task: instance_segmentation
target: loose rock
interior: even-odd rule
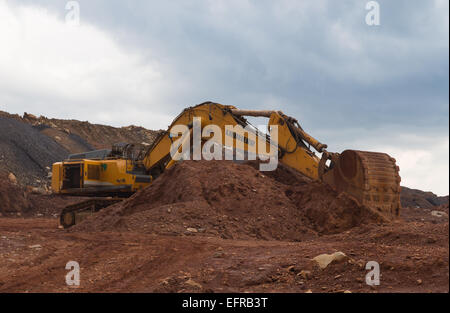
[[[343,261],[347,259],[347,257],[344,253],[339,251],[332,254],[323,254],[319,255],[314,258],[313,259],[321,269],[323,269],[327,267],[330,263],[334,262],[338,263]]]
[[[443,211],[433,210],[431,213],[431,215],[437,217],[441,218],[445,217],[443,218],[448,218],[448,214],[447,213]]]
[[[186,284],[191,286],[194,287],[201,289],[203,286],[200,284],[191,279],[190,279],[185,282]]]
[[[15,185],[17,184],[17,180],[16,176],[12,173],[9,173],[8,178],[11,183]]]

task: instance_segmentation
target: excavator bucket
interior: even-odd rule
[[[321,177],[323,181],[339,192],[345,192],[356,200],[360,205],[368,207],[380,213],[384,218],[393,219],[399,216],[400,206],[400,183],[399,168],[396,164],[396,160],[387,154],[383,153],[351,150],[345,150],[342,154],[332,153],[328,153],[324,157],[332,160],[329,168]]]

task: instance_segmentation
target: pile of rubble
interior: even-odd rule
[[[311,181],[301,175],[293,175],[291,169],[281,164],[275,172],[260,172],[250,164],[239,164],[229,161],[183,161],[165,172],[149,186],[125,201],[104,209],[91,218],[74,227],[74,229],[90,231],[107,230],[127,230],[172,235],[217,236],[228,239],[255,239],[301,241],[322,234],[338,233],[362,224],[383,222],[379,216],[367,208],[361,207],[353,200],[344,194],[338,194],[325,185]]]

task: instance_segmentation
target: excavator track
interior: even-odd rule
[[[358,201],[360,205],[368,207],[381,213],[385,217],[392,219],[399,216],[400,208],[400,183],[399,168],[396,164],[396,160],[385,153],[363,151],[351,150],[346,150],[337,157],[334,158],[335,163],[330,171],[324,175],[324,180],[339,192],[345,192]]]
[[[60,215],[60,225],[64,228],[68,228],[78,223],[87,217],[100,210],[106,207],[116,203],[125,200],[122,198],[94,198],[67,206],[63,209]]]

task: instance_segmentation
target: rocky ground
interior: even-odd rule
[[[322,236],[298,242],[282,241],[222,239],[218,237],[190,235],[172,236],[129,231],[73,232],[57,229],[56,219],[42,218],[0,218],[0,263],[0,292],[233,292],[440,292],[449,292],[448,249],[448,219],[431,221],[400,221],[384,226],[361,226],[339,234]],[[68,287],[65,283],[65,264],[71,260],[79,262],[81,269],[81,284],[78,288]],[[370,287],[365,282],[367,261],[377,261],[381,268],[380,286]],[[347,257],[322,269],[311,259],[322,253],[330,254],[337,251],[345,253]]]
[[[103,210],[68,230],[59,229],[56,218],[32,215],[27,218],[0,218],[0,292],[291,292],[449,292],[449,274],[448,205],[432,208],[403,208],[400,219],[390,222],[382,221],[367,212],[358,210],[351,201],[289,172],[288,168],[281,167],[273,174],[261,174],[253,166],[245,164],[185,161],[165,172],[155,183],[123,202]],[[79,262],[81,269],[81,285],[76,289],[65,284],[66,263],[72,260]],[[381,284],[372,288],[365,283],[366,265],[369,261],[379,262],[381,271]],[[323,254],[332,254],[337,252],[346,255],[322,268],[312,259]],[[62,206],[65,201],[75,201],[80,199],[59,199],[54,196],[36,195],[42,208],[57,201]]]

